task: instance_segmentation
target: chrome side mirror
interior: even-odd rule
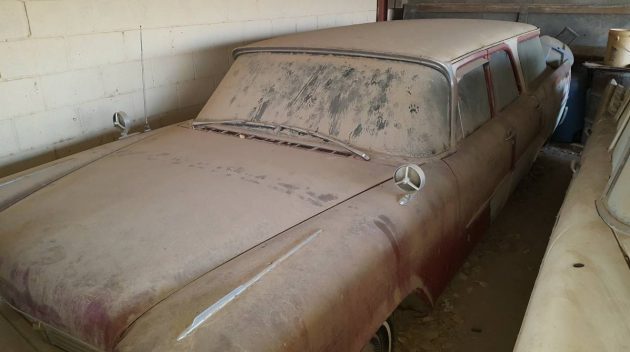
[[[426,182],[426,176],[422,169],[417,164],[405,164],[396,169],[393,179],[395,184],[401,191],[405,192],[405,194],[399,201],[399,205],[406,205],[414,197],[417,192],[423,188]]]
[[[127,137],[130,126],[130,122],[127,114],[123,111],[120,111],[113,114],[113,125],[118,128],[121,129],[121,134],[120,138],[122,138]]]

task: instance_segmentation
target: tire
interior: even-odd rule
[[[391,325],[388,321],[385,321],[366,345],[360,352],[392,352],[393,342],[393,337]]]

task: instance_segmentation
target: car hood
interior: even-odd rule
[[[391,174],[391,167],[358,159],[181,127],[171,127],[99,159],[51,183],[0,213],[0,295],[18,310],[99,349],[111,350],[128,326],[151,307],[199,277],[259,244],[321,212],[388,179]]]

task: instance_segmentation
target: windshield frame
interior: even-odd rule
[[[421,65],[435,70],[445,78],[447,86],[446,99],[447,99],[446,120],[446,124],[449,129],[447,147],[446,149],[434,155],[418,156],[391,154],[387,154],[404,160],[413,159],[411,160],[439,159],[451,154],[455,151],[457,144],[457,137],[454,124],[453,112],[455,111],[454,100],[453,96],[456,83],[453,73],[452,67],[450,63],[445,63],[422,57],[414,57],[382,53],[369,52],[365,51],[310,48],[300,48],[268,47],[262,48],[252,47],[234,48],[233,55],[235,61],[239,56],[251,53],[272,53],[293,54],[326,55],[368,58],[382,60],[396,61]],[[381,152],[375,151],[370,151],[370,154],[382,154]],[[196,117],[192,123],[201,122]]]

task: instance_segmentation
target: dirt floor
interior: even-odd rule
[[[430,312],[400,308],[393,313],[392,320],[395,331],[395,352],[462,351],[506,352],[513,349],[542,258],[559,209],[571,178],[570,163],[579,157],[575,152],[563,148],[548,146],[540,154],[528,175],[523,179],[501,213],[471,254],[456,276]]]

